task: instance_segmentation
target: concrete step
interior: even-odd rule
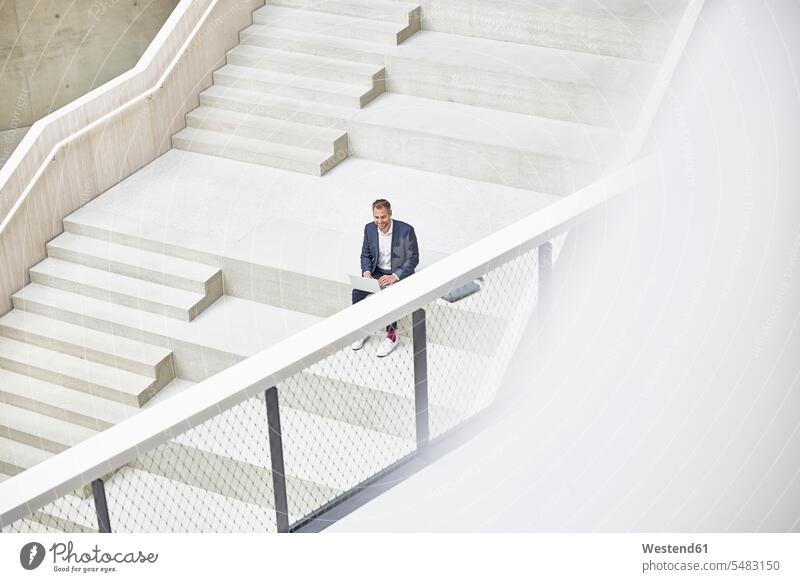
[[[324,34],[304,32],[290,29],[255,24],[246,28],[240,32],[240,42],[244,45],[260,46],[266,48],[323,57],[345,61],[375,65],[383,67],[385,60],[383,52],[388,46],[378,43]]]
[[[214,423],[197,429],[143,456],[117,472],[106,483],[106,492],[110,507],[117,507],[112,525],[115,531],[182,531],[190,524],[172,514],[142,509],[161,505],[169,499],[190,498],[219,509],[198,531],[247,531],[274,518],[272,483],[268,450],[264,449],[260,431],[245,431],[233,448],[231,442],[215,433]],[[371,432],[288,410],[283,413],[284,439],[298,452],[286,454],[287,481],[291,520],[297,520],[343,492],[339,488],[310,480],[307,476],[326,476],[329,481],[350,487],[383,467],[384,459],[397,459],[413,446],[389,437],[377,437]],[[0,464],[9,474],[15,474],[50,456],[12,442],[5,443],[0,438]],[[86,508],[76,508],[76,504],[87,503],[76,498],[65,503],[61,500],[44,508],[46,519],[41,523],[49,523],[49,517],[75,518],[87,513]],[[240,406],[238,422],[248,423],[263,420],[263,402],[253,398],[243,412]],[[330,453],[354,442],[360,443],[363,455],[349,458],[338,454],[339,460],[321,462],[325,458],[334,458]],[[131,504],[130,491],[144,488],[150,492],[152,504]],[[309,440],[328,443],[315,455],[299,449],[301,442],[308,444]],[[33,458],[20,460],[19,450]],[[2,463],[3,458],[11,458],[12,462]],[[65,507],[53,507],[60,503]]]
[[[23,373],[18,373],[0,368],[0,401],[21,408],[52,418],[94,430],[101,431],[127,418],[136,412],[136,408],[125,404],[37,379]]]
[[[388,180],[407,213],[416,213],[415,226],[425,241],[421,262],[428,265],[472,241],[514,221],[520,214],[532,212],[560,199],[554,196],[361,159],[353,159],[323,180],[313,180],[304,175],[257,167],[246,181],[238,182],[237,192],[245,196],[247,208],[257,207],[263,193],[258,184],[279,180],[281,185],[273,189],[278,206],[288,209],[284,220],[260,219],[248,210],[226,218],[224,204],[207,209],[200,222],[184,230],[176,217],[191,211],[198,198],[186,195],[174,198],[180,206],[168,212],[175,183],[188,184],[189,191],[204,191],[205,184],[219,190],[242,174],[242,163],[219,159],[209,163],[207,156],[174,150],[152,169],[157,176],[134,176],[104,199],[76,212],[64,221],[66,230],[126,243],[223,266],[227,295],[325,317],[348,306],[350,289],[346,274],[359,268],[353,261],[361,249],[363,226],[358,200],[371,195]],[[470,224],[470,229],[442,230],[426,211],[431,201],[422,192],[437,192],[438,199],[457,207],[457,224]],[[207,222],[218,215],[235,230],[240,220],[263,224],[232,247],[217,229],[209,239]],[[307,212],[299,211],[297,193],[304,193],[327,205],[310,232],[302,224],[310,224]],[[146,221],[122,210],[129,201],[138,200],[138,190],[148,187]],[[310,249],[323,254],[318,265],[297,271],[307,263]],[[457,203],[466,197],[468,204],[462,208]],[[357,175],[357,188],[348,185]],[[207,194],[219,202],[214,190]],[[176,362],[182,358],[176,351]]]
[[[160,253],[146,251],[128,246],[90,237],[85,237],[66,232],[47,243],[48,256],[57,259],[76,263],[155,283],[205,295],[214,299],[222,295],[222,274],[220,269],[203,264],[173,257]]]
[[[414,400],[400,398],[364,387],[333,382],[322,376],[301,372],[297,378],[301,381],[288,382],[279,386],[279,393],[286,465],[290,491],[298,504],[304,502],[303,497],[325,498],[362,481],[378,470],[409,453],[415,446]],[[265,405],[262,393],[224,414],[215,422],[193,430],[191,434],[178,436],[168,449],[160,452],[164,460],[177,457],[198,459],[196,464],[206,463],[255,474],[270,468],[262,443]],[[234,446],[229,437],[229,423],[255,428],[237,433]],[[134,466],[168,476],[168,471],[154,469],[154,465],[170,464],[141,461]],[[342,452],[351,447],[358,447],[361,455],[349,458]],[[170,477],[194,484],[191,477],[182,478],[177,470]],[[305,505],[305,511],[316,509],[310,505]],[[306,489],[306,494],[299,495],[300,488]]]
[[[5,533],[48,534],[60,534],[65,533],[54,526],[47,526],[29,517],[27,517],[17,521],[10,525],[0,529],[0,533]]]
[[[45,510],[34,512],[32,518],[49,528],[53,528],[60,533],[99,533],[97,520],[94,512],[93,505],[86,507],[79,512],[75,511],[65,503],[60,504],[64,508],[59,511],[55,502],[45,507]],[[61,517],[62,513],[68,517]]]
[[[50,458],[54,454],[38,448],[0,436],[0,472],[12,477]]]
[[[32,446],[0,436],[0,472],[8,476],[12,477],[19,474],[32,467],[52,457],[54,453],[49,452],[41,448]],[[91,486],[87,485],[74,492],[81,498],[85,499],[91,496]],[[47,507],[53,507],[52,503]]]
[[[291,379],[278,385],[280,402],[282,406],[352,425],[411,441],[416,441],[415,402],[409,389],[405,395],[393,394],[355,383],[342,381],[319,374],[308,372],[302,372]],[[434,415],[459,417],[458,412],[439,405],[429,405]]]
[[[233,365],[252,353],[267,338],[280,335],[279,331],[272,331],[263,322],[275,317],[279,322],[286,321],[281,317],[294,316],[293,313],[263,305],[250,306],[249,302],[232,297],[223,297],[211,312],[204,317],[191,322],[182,321],[169,317],[132,308],[34,283],[23,288],[13,295],[12,300],[16,308],[73,324],[131,339],[165,347],[173,352],[176,376],[194,381],[200,381]],[[303,328],[304,321],[289,329]]]
[[[356,110],[351,108],[337,106],[311,101],[240,89],[227,86],[213,85],[200,93],[200,105],[271,118],[279,120],[345,131],[347,120]]]
[[[271,475],[259,476],[259,482],[238,482],[239,474],[228,475],[219,466],[202,473],[196,466],[195,482],[190,481],[192,467],[187,467],[187,483],[135,467],[123,467],[105,486],[109,507],[117,508],[112,515],[112,531],[120,533],[195,533],[246,532],[255,531],[276,532],[275,510],[268,502],[271,496],[266,489],[267,483],[271,486]],[[160,508],[173,507],[181,501],[206,511],[196,511],[190,517],[184,512],[164,511]],[[136,498],[131,496],[134,491],[142,492],[145,497]],[[249,501],[242,501],[240,497],[246,497]],[[216,481],[210,486],[211,478]],[[254,498],[261,494],[261,499]]]
[[[298,148],[314,150],[332,155],[347,156],[348,146],[347,134],[341,130],[337,130],[291,122],[214,107],[202,106],[187,114],[187,126],[199,129],[292,146]]]
[[[223,370],[282,338],[282,334],[301,329],[313,323],[314,319],[306,315],[266,305],[256,304],[233,297],[223,297],[209,314],[192,322],[187,322],[161,315],[115,304],[55,288],[34,284],[26,286],[11,297],[15,308],[96,330],[165,347],[173,352],[176,376],[197,382]]]
[[[31,344],[0,337],[0,367],[21,374],[27,374],[35,378],[105,398],[117,402],[140,407],[158,391],[155,380],[151,378],[39,347]]]
[[[402,45],[387,50],[388,87],[392,92],[501,110],[617,128],[631,128],[657,70],[648,63],[612,57],[442,33],[422,31]]]
[[[53,523],[46,521],[43,523],[37,519],[33,515],[29,515],[0,530],[1,533],[50,534],[61,534],[65,533]]]
[[[272,476],[268,447],[264,446],[264,421],[263,404],[257,399],[251,399],[246,406],[238,406],[235,411],[240,414],[236,422],[250,428],[238,431],[235,440],[230,439],[231,433],[219,431],[221,419],[234,414],[230,411],[224,412],[216,422],[197,427],[131,462],[129,468],[142,472],[142,482],[156,483],[164,477],[179,487],[197,488],[212,494],[264,507],[273,507]],[[340,494],[341,490],[299,476],[287,465],[286,475],[290,514],[296,519]],[[127,471],[123,468],[111,484],[124,485],[118,478]],[[165,490],[176,489],[173,485],[164,482]],[[226,500],[220,500],[223,506],[227,505]]]
[[[389,93],[376,100],[370,107],[356,113],[349,124],[350,152],[353,156],[435,172],[561,195],[570,193],[591,182],[608,169],[624,154],[625,135],[621,132],[605,128],[410,96]]]
[[[687,0],[649,0],[645,3],[638,0],[604,0],[600,3],[596,0],[537,0],[534,6],[551,11],[588,15],[595,15],[614,16],[620,18],[632,17],[658,23],[662,21],[672,22],[677,14],[685,8]],[[529,0],[486,0],[487,5],[493,7],[502,2],[510,12],[531,7]],[[441,3],[453,5],[453,0],[437,0]],[[422,0],[421,4],[426,5],[431,4],[428,0]],[[466,6],[466,1],[462,0],[461,6]]]
[[[15,309],[0,318],[0,335],[101,364],[122,369],[144,376],[156,379],[159,387],[166,386],[175,376],[172,356],[172,352],[168,349],[98,331],[85,327]]]
[[[348,16],[406,24],[420,19],[420,4],[402,0],[270,0],[269,5]]]
[[[215,84],[285,97],[308,100],[342,107],[361,108],[384,91],[377,92],[374,88],[305,77],[284,73],[231,65],[226,65],[213,73]]]
[[[574,51],[658,62],[663,56],[670,41],[675,24],[675,19],[665,20],[660,16],[642,19],[641,15],[647,6],[660,3],[637,3],[644,6],[643,10],[634,9],[634,2],[623,2],[626,6],[638,11],[639,15],[628,15],[625,10],[615,14],[613,5],[609,10],[606,2],[594,2],[586,1],[563,3],[553,0],[532,2],[524,0],[421,0],[426,30],[450,33],[509,42],[542,46]],[[676,2],[674,13],[678,15],[686,2]]]
[[[34,511],[24,518],[2,529],[2,533],[53,533],[57,534],[70,533],[98,533],[98,528],[94,511],[89,502],[81,500],[73,495],[69,495],[58,499],[39,510]],[[0,472],[0,484],[12,477]],[[87,504],[78,510],[76,504]]]
[[[73,495],[69,495],[60,498],[42,508],[31,513],[24,518],[2,529],[2,533],[98,533],[98,527],[92,503]],[[0,472],[0,484],[12,477]]]
[[[70,520],[58,519],[45,513],[37,511],[33,514],[16,522],[11,526],[2,530],[5,533],[50,534],[79,533],[98,533],[97,526],[91,527],[83,527]]]
[[[429,322],[436,322],[428,326],[427,338],[431,343],[475,354],[480,357],[496,357],[498,348],[496,338],[502,335],[508,324],[507,318],[462,306],[458,307],[440,299],[427,307]],[[411,338],[411,317],[409,316],[399,322],[398,331],[407,337]]]
[[[347,257],[360,248],[360,238],[331,231],[318,232],[326,241],[322,259],[325,267],[313,268],[305,259],[309,246],[308,233],[295,222],[274,221],[261,237],[242,242],[245,246],[261,249],[259,254],[270,259],[265,263],[230,261],[224,271],[232,278],[231,291],[248,299],[275,306],[275,313],[262,313],[263,321],[275,321],[279,328],[285,327],[283,322],[297,317],[298,312],[326,316],[346,308],[350,303],[350,285],[339,281],[341,272],[348,272]],[[234,354],[250,355],[251,351],[237,349],[227,356],[214,354],[199,337],[204,333],[206,321],[211,329],[226,329],[233,320],[224,311],[209,317],[188,338],[159,321],[156,315],[110,304],[71,293],[38,285],[30,285],[12,296],[15,307],[53,318],[103,331],[112,330],[114,334],[168,346],[175,352],[176,374],[196,381],[203,378],[188,375],[199,370],[218,371],[242,358]],[[454,309],[449,305],[433,305],[434,312],[440,309],[454,311],[441,321],[449,322],[450,328],[439,326],[429,332],[429,340],[482,354],[493,354],[496,347],[489,339],[464,343],[457,330],[463,326],[478,327],[485,330],[487,338],[504,324],[501,318],[467,309]],[[140,244],[146,247],[156,241],[136,236],[138,222],[134,220],[113,219],[113,224],[102,219],[94,223],[85,212],[81,220],[66,219],[66,228],[88,235],[110,236],[108,229],[115,229],[115,236],[127,236],[126,244]],[[241,326],[239,336],[250,337],[254,332],[247,326]],[[400,320],[401,333],[406,333],[410,325],[408,317]],[[434,261],[435,252],[427,251],[425,260]],[[178,340],[162,342],[163,333]],[[186,325],[176,321],[175,326]],[[253,277],[259,282],[252,285]]]
[[[235,135],[203,130],[192,127],[188,127],[172,137],[174,148],[226,158],[319,176],[323,175],[343,159],[329,153],[242,137]]]
[[[4,438],[18,442],[56,454],[96,434],[94,430],[45,415],[23,408],[0,402],[0,436]]]
[[[324,360],[309,367],[307,373],[327,380],[311,380],[309,384],[294,382],[286,396],[287,404],[311,406],[314,398],[319,398],[321,403],[332,401],[343,401],[347,392],[341,391],[319,395],[315,385],[358,386],[358,390],[351,394],[355,408],[364,407],[373,418],[372,422],[382,422],[374,429],[388,432],[401,430],[406,426],[404,416],[410,410],[402,404],[413,398],[414,382],[412,341],[401,337],[399,346],[386,358],[376,358],[375,353],[383,338],[383,334],[375,334],[362,349],[356,352],[346,349],[336,353]],[[444,427],[451,427],[486,407],[492,393],[498,386],[506,367],[495,365],[493,358],[437,344],[428,343],[428,376],[430,413],[432,434],[441,434]],[[381,411],[392,411],[381,421]],[[285,391],[292,382],[287,382],[281,389]],[[370,410],[374,405],[376,412]]]
[[[227,64],[308,77],[362,86],[367,90],[373,88],[379,93],[384,91],[385,71],[383,66],[351,62],[330,58],[262,47],[248,44],[241,44],[227,52]]]
[[[358,425],[309,414],[289,408],[282,408],[281,413],[281,424],[283,441],[285,445],[285,466],[288,473],[302,479],[325,486],[331,489],[347,491],[412,453],[416,450],[415,441],[368,429]]]
[[[303,503],[303,511],[315,509],[340,493],[363,481],[388,465],[400,459],[414,449],[415,441],[368,429],[354,423],[342,422],[289,407],[281,407],[281,423],[286,473],[290,481],[288,485],[291,504]],[[258,482],[257,476],[271,470],[268,451],[264,448],[265,426],[265,406],[262,398],[252,398],[233,409],[225,412],[213,422],[197,428],[190,433],[177,436],[168,449],[159,452],[166,459],[182,457],[190,469],[197,466],[224,467],[227,472],[253,476],[243,482]],[[195,485],[190,474],[179,474],[181,468],[174,463],[153,463],[148,467],[144,461],[134,464],[136,468],[148,470]],[[230,431],[232,426],[245,427],[236,432],[236,438],[231,442]],[[167,465],[168,471],[158,470],[158,465]],[[305,488],[308,493],[302,494],[299,488]],[[195,467],[192,473],[200,473]]]
[[[386,335],[384,331],[372,333],[364,347],[358,351],[344,349],[309,367],[305,372],[340,382],[365,387],[378,392],[405,398],[413,398],[414,379],[413,360],[413,346],[410,338],[400,336],[398,346],[388,357],[378,358],[374,355]],[[469,383],[479,383],[493,367],[493,357],[441,344],[433,343],[429,339],[427,344],[428,354],[428,376],[430,404],[440,409],[459,410],[463,407],[463,398]]]
[[[404,24],[315,11],[302,10],[269,4],[253,12],[253,23],[263,25],[294,30],[307,33],[317,33],[390,45],[399,44],[419,30],[419,20]]]
[[[82,294],[113,303],[165,315],[190,322],[214,300],[200,294],[150,282],[74,263],[48,258],[34,266],[30,271],[32,282]]]
[[[137,339],[145,335],[140,328],[141,323],[145,322],[155,327],[168,328],[165,316],[122,306],[118,306],[98,299],[52,287],[31,283],[12,296],[12,301],[15,309],[70,323],[106,333],[113,333],[129,339]],[[147,336],[147,342],[151,344],[160,343],[152,341]]]

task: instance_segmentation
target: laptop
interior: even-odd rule
[[[372,279],[354,275],[349,275],[350,281],[353,288],[372,293],[380,291],[382,288],[379,284],[377,279]]]

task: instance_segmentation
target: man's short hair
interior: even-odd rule
[[[373,211],[376,209],[380,209],[385,208],[391,214],[391,205],[389,201],[385,199],[378,199],[373,202],[372,207]]]

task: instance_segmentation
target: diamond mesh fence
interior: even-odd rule
[[[288,500],[290,516],[306,516],[416,451],[413,358],[411,340],[399,335],[395,350],[386,357],[375,357],[387,334],[382,330],[374,333],[360,350],[344,349],[338,351],[278,386],[280,396],[286,472],[319,484],[317,488],[301,488],[291,480],[287,481]]]
[[[227,410],[138,458],[127,466],[107,484],[107,493],[112,531],[139,532],[253,532],[276,531],[276,522],[265,404],[262,398],[253,397]]]
[[[2,529],[2,533],[98,533],[98,523],[90,486],[86,486],[48,504],[40,509],[31,512],[25,517],[10,524]]]
[[[440,298],[425,305],[425,351],[413,341],[412,313],[400,319],[396,346],[387,356],[378,357],[386,338],[385,327],[375,328],[361,348],[343,347],[278,384],[281,447],[276,449],[281,459],[271,457],[267,400],[262,392],[187,431],[175,435],[166,443],[142,454],[104,479],[110,525],[113,532],[278,532],[283,488],[289,525],[313,518],[325,520],[323,510],[355,490],[370,487],[376,476],[383,476],[398,463],[416,454],[418,437],[415,391],[424,386],[415,375],[415,358],[426,357],[429,431],[432,440],[442,436],[491,405],[538,298],[538,249],[533,249],[485,273],[479,280],[479,290],[453,303]],[[98,521],[89,485],[6,526],[2,532],[98,532]],[[283,472],[275,474],[274,469],[280,459]]]
[[[481,290],[452,304],[440,298],[427,305],[428,381],[431,438],[439,437],[487,407],[493,400],[538,299],[538,250],[534,249],[488,272],[479,281]]]

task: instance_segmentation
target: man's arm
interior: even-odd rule
[[[368,272],[371,279],[372,263],[372,258],[369,247],[367,232],[368,224],[364,230],[364,234],[360,259],[361,265],[362,275],[366,277]]]
[[[414,228],[410,226],[410,231],[408,237],[408,243],[409,247],[406,259],[399,269],[394,273],[398,280],[402,279],[413,273],[419,262],[419,253],[418,242],[416,237]]]

